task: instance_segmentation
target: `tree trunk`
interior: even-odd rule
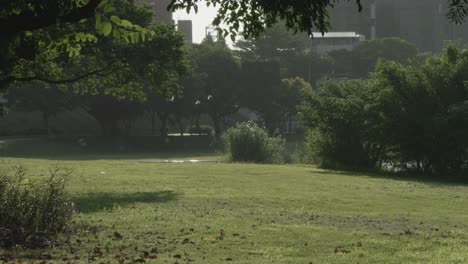
[[[155,134],[155,122],[156,114],[153,110],[151,113],[151,135],[154,136]]]
[[[184,136],[185,128],[184,123],[183,125],[183,121],[182,119],[178,119],[178,123],[180,131],[180,136]]]
[[[42,114],[44,129],[46,130],[46,134],[49,136],[50,135],[49,120],[49,114],[47,112],[43,112]]]
[[[108,120],[96,119],[99,123],[101,127],[102,131],[102,136],[107,137],[115,137],[121,134],[120,133],[120,132],[117,121],[113,120]]]
[[[158,113],[158,116],[161,122],[160,133],[161,137],[166,138],[168,134],[167,128],[168,114],[164,113]]]
[[[215,135],[215,139],[220,141],[222,132],[221,122],[221,118],[216,115],[210,115],[212,119],[214,128]]]
[[[195,117],[195,126],[197,131],[200,131],[201,130],[200,125],[200,115],[201,117],[200,113],[197,113]]]

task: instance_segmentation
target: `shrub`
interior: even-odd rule
[[[308,140],[308,152],[311,159],[323,165],[332,166],[366,168],[381,167],[385,164],[391,164],[395,168],[446,177],[458,177],[468,179],[468,74],[468,51],[461,51],[448,46],[445,55],[438,57],[429,57],[423,62],[406,66],[392,61],[380,61],[371,77],[365,80],[345,80],[338,83],[331,81],[321,83],[317,91],[304,94],[305,100],[300,107],[300,116],[309,129]]]
[[[71,173],[60,169],[55,169],[50,171],[50,178],[43,181],[33,181],[26,177],[27,171],[22,167],[15,167],[12,174],[4,171],[0,173],[0,247],[11,247],[19,245],[30,248],[34,248],[47,247],[50,239],[63,230],[72,212],[72,208],[65,189],[65,178]]]
[[[261,128],[254,123],[250,121],[248,122],[240,123],[233,127],[227,130],[224,136],[225,145],[232,161],[237,162],[271,163],[282,163],[282,154],[284,147],[284,141],[279,137],[269,137],[268,132],[264,129]]]
[[[374,168],[382,158],[379,141],[382,133],[380,126],[380,105],[377,99],[380,92],[371,80],[346,80],[339,83],[329,80],[322,83],[319,90],[304,94],[305,101],[300,107],[302,119],[308,128],[306,151],[310,161],[326,167],[355,167]]]

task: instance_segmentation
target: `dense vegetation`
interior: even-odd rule
[[[198,158],[186,152],[180,161],[155,160],[179,155],[149,153],[150,160],[117,161],[115,156],[69,156],[73,148],[85,149],[89,142],[83,137],[63,145],[68,156],[53,148],[56,133],[50,125],[50,120],[63,112],[79,109],[99,123],[103,143],[130,140],[134,123],[139,118],[150,117],[152,136],[142,143],[186,150],[185,131],[203,138],[205,147],[224,142],[231,162],[278,164],[294,160],[331,167],[385,170],[395,172],[411,172],[444,178],[468,180],[468,50],[448,45],[443,54],[420,54],[414,45],[402,39],[390,38],[364,41],[352,48],[320,54],[313,50],[309,36],[313,29],[324,32],[330,28],[328,10],[336,1],[206,0],[206,4],[219,6],[213,25],[220,26],[217,36],[208,35],[201,44],[186,45],[182,35],[173,26],[156,24],[148,7],[135,4],[134,0],[19,0],[0,3],[0,74],[1,116],[5,96],[12,111],[40,112],[48,142],[38,151],[45,149],[79,172],[68,190],[64,183],[69,173],[57,169],[45,180],[43,171],[55,161],[9,158],[0,165],[0,213],[0,262],[48,260],[55,261],[149,262],[155,260],[213,263],[238,260],[248,263],[384,262],[390,259],[400,262],[466,262],[467,217],[463,212],[466,187],[397,180],[377,174],[361,174],[317,169],[311,166],[292,166],[240,164],[149,164],[156,163],[196,163]],[[11,144],[19,156],[34,156],[33,140],[26,138],[0,138],[0,148],[7,157],[6,145]],[[448,14],[453,21],[461,23],[468,12],[468,1],[449,0]],[[298,133],[297,157],[287,158],[284,154],[287,133]],[[201,0],[172,0],[169,9],[196,9]],[[301,127],[294,127],[299,116],[308,130],[305,151],[301,150]],[[236,50],[230,49],[224,38],[240,34],[244,37],[235,43]],[[180,131],[179,146],[170,141],[169,129]],[[35,168],[30,177],[21,167],[9,167],[23,162]],[[223,158],[210,152],[208,162],[218,162]],[[355,0],[357,9],[362,9],[361,0]],[[300,30],[309,34],[291,35]],[[125,151],[124,143],[115,147]],[[70,198],[78,204],[73,209]],[[124,160],[137,157],[121,156]]]
[[[225,143],[230,160],[237,162],[269,163],[281,163],[283,160],[282,156],[284,149],[284,142],[280,137],[276,136],[271,137],[266,130],[261,128],[253,122],[247,122],[243,123],[240,123],[235,126],[228,129],[224,137]]]
[[[0,175],[0,248],[10,248],[20,246],[31,248],[45,248],[51,246],[51,241],[56,238],[57,234],[64,230],[72,213],[72,203],[69,199],[65,182],[69,180],[70,172],[62,169],[55,169],[50,171],[50,178],[39,181],[31,177],[24,167],[16,167],[12,169],[2,168]]]
[[[453,47],[448,47],[443,56],[428,57],[423,63],[415,63],[408,65],[403,65],[393,61],[380,61],[371,77],[363,80],[349,80],[337,83],[330,80],[322,83],[317,92],[310,92],[301,108],[302,117],[311,128],[308,139],[311,157],[322,164],[352,167],[363,167],[372,168],[385,166],[424,173],[445,176],[452,175],[457,176],[466,175],[468,167],[468,104],[468,52],[458,50]]]

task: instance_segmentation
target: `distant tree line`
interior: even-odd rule
[[[94,65],[121,64],[122,68],[100,77],[85,78],[69,85],[54,85],[38,82],[13,86],[9,93],[11,107],[20,110],[41,111],[44,122],[44,128],[48,129],[49,118],[64,110],[82,108],[100,124],[103,136],[129,135],[134,121],[146,113],[151,117],[151,134],[166,135],[170,127],[180,131],[201,131],[200,118],[203,114],[209,117],[215,134],[218,138],[225,128],[226,118],[243,107],[255,112],[265,127],[272,133],[283,123],[297,115],[296,107],[302,100],[301,90],[312,89],[310,85],[316,83],[325,76],[366,77],[379,58],[389,59],[404,63],[419,59],[416,48],[408,42],[398,39],[389,39],[366,41],[350,51],[346,50],[320,54],[311,49],[310,40],[306,35],[294,35],[281,26],[274,27],[263,35],[253,39],[237,41],[235,51],[228,48],[223,38],[207,37],[203,43],[183,47],[182,37],[171,27],[160,25],[153,28],[157,33],[154,39],[148,43],[122,44],[114,41],[96,45],[89,53],[82,51],[83,57],[75,67],[81,67],[90,63]],[[147,20],[142,18],[149,15],[142,10],[129,8],[128,15],[138,16],[142,23]],[[96,57],[96,51],[103,52],[102,56]],[[115,52],[122,55],[116,57]]]

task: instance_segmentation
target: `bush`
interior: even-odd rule
[[[8,248],[19,245],[30,248],[36,248],[47,247],[50,239],[63,230],[72,212],[72,206],[68,199],[67,193],[65,189],[65,178],[71,173],[60,169],[50,170],[50,178],[44,181],[33,181],[26,178],[26,170],[22,167],[15,167],[12,174],[5,172],[0,172],[0,247]]]
[[[468,179],[468,74],[468,50],[461,51],[448,46],[445,55],[438,57],[428,57],[425,62],[407,66],[395,62],[380,61],[371,77],[365,80],[345,80],[339,83],[332,81],[323,82],[317,91],[304,94],[305,101],[300,107],[300,116],[309,130],[307,143],[310,158],[321,165],[360,168],[382,168],[382,165],[389,164],[394,168],[443,177],[456,177]]]
[[[237,162],[271,163],[281,163],[283,160],[282,154],[284,147],[284,141],[279,137],[269,137],[268,133],[266,130],[259,127],[252,121],[241,123],[227,130],[224,136],[225,145],[232,161]]]
[[[329,167],[372,168],[376,166],[382,158],[381,145],[376,143],[382,138],[380,126],[381,113],[378,98],[380,91],[375,86],[373,81],[367,80],[346,80],[339,83],[329,80],[320,84],[320,90],[304,94],[306,100],[300,107],[302,119],[309,128],[306,147],[307,159],[322,166]]]

